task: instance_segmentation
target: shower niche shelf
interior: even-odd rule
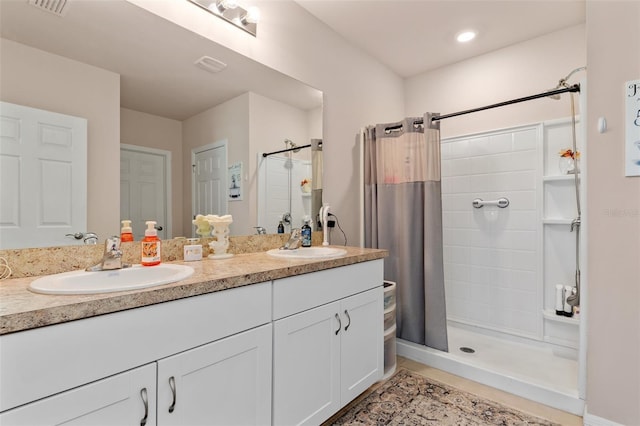
[[[580,322],[579,318],[571,317],[560,316],[555,314],[555,311],[543,310],[543,317],[548,320],[551,321],[567,324],[578,326]]]
[[[560,218],[546,218],[542,220],[542,223],[546,225],[570,225],[572,221],[572,219]]]
[[[542,149],[540,155],[541,174],[539,178],[541,182],[540,189],[541,208],[540,233],[542,252],[542,265],[543,299],[541,313],[543,320],[543,340],[563,347],[578,348],[580,322],[578,318],[559,316],[555,314],[555,285],[572,285],[575,279],[576,256],[576,233],[571,231],[571,223],[577,216],[575,185],[576,175],[581,186],[584,182],[581,174],[562,174],[558,164],[560,151],[571,147],[572,139],[571,128],[572,124],[570,118],[543,123]],[[577,150],[582,152],[581,141],[581,129],[578,125],[577,141],[578,145]]]
[[[543,181],[547,182],[560,181],[564,181],[573,180],[575,179],[573,174],[567,174],[563,175],[547,175],[543,177]],[[580,174],[578,174],[579,179],[580,178]]]

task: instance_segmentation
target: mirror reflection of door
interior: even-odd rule
[[[171,155],[169,151],[122,144],[121,149],[121,165],[120,216],[121,220],[131,220],[135,241],[143,239],[147,221],[152,220],[157,222],[159,238],[164,239],[171,238],[169,214],[170,210],[170,173]]]
[[[87,172],[86,158],[87,154],[87,123],[86,119],[0,101],[0,192],[2,196],[0,203],[0,249],[10,248],[42,247],[72,243],[83,244],[82,239],[76,240],[65,235],[87,232],[86,186]]]
[[[226,215],[228,210],[227,195],[227,140],[222,141],[196,148],[192,152],[192,173],[193,217],[199,214],[206,215],[210,214],[217,215]],[[192,231],[193,236],[195,236],[195,227]]]

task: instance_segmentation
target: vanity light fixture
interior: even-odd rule
[[[470,41],[474,39],[475,38],[477,34],[475,31],[471,30],[466,30],[461,32],[456,35],[456,40],[461,43],[465,43]]]
[[[245,9],[238,4],[237,0],[188,0],[214,15],[249,33],[255,37],[257,32],[257,25],[260,15],[258,7],[250,7]]]

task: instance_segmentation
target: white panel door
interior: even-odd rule
[[[275,425],[316,425],[327,419],[340,408],[340,348],[341,320],[337,316],[340,306],[339,302],[333,302],[274,322],[273,423]]]
[[[148,365],[55,395],[5,412],[0,415],[0,424],[15,426],[63,425],[92,426],[155,425],[156,409],[156,362]]]
[[[173,425],[181,426],[188,425],[269,425],[271,421],[272,324],[268,324],[158,361],[158,426]]]
[[[65,235],[87,231],[86,203],[87,195],[87,119],[80,118],[4,102],[0,102],[0,249],[9,248],[39,247],[68,244],[74,241]]]
[[[169,231],[169,222],[170,198],[167,175],[170,169],[170,157],[168,151],[152,150],[125,145],[121,149],[120,177],[121,187],[121,192],[120,214],[121,220],[127,219],[132,221],[132,225],[135,241],[143,239],[146,227],[145,222],[153,219],[162,229],[157,232],[160,239],[172,238]]]
[[[194,151],[193,156],[194,161],[193,166],[193,199],[194,216],[198,214],[206,215],[210,214],[223,215],[227,214],[227,149],[226,142],[210,145]]]

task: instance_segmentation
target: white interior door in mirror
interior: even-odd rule
[[[193,216],[199,214],[206,215],[210,214],[219,215],[226,215],[228,210],[227,207],[227,141],[222,141],[195,149],[192,153],[193,165]]]
[[[0,249],[64,245],[73,240],[65,235],[87,232],[87,119],[8,103],[0,101]]]
[[[120,197],[120,220],[130,219],[135,240],[142,240],[146,227],[145,222],[151,220],[156,221],[158,226],[163,228],[158,230],[158,237],[162,239],[171,238],[169,213],[171,209],[170,185],[171,153],[167,151],[122,144],[121,148],[120,179],[121,184]]]

